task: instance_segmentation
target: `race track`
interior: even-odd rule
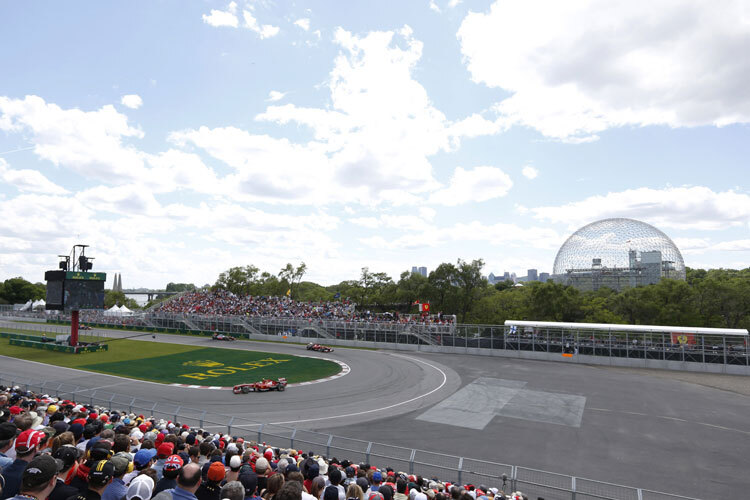
[[[583,365],[452,354],[403,353],[339,348],[321,356],[345,362],[352,372],[329,382],[289,388],[286,392],[234,395],[229,391],[184,388],[130,380],[0,357],[0,372],[68,384],[195,408],[210,408],[213,412],[250,418],[267,423],[281,423],[343,436],[539,469],[700,498],[744,498],[750,483],[746,472],[750,466],[750,396],[635,370],[628,371]],[[303,345],[248,342],[221,343],[220,347],[257,350],[287,354],[308,354]],[[158,334],[157,341],[216,346],[209,338]],[[108,336],[127,335],[123,333],[106,332]]]

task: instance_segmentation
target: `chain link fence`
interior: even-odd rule
[[[281,448],[291,448],[360,463],[368,463],[426,477],[438,477],[442,480],[462,484],[486,484],[500,488],[507,493],[520,490],[530,498],[543,498],[547,500],[697,500],[693,498],[592,480],[512,465],[430,451],[407,448],[393,445],[338,436],[286,426],[260,423],[240,416],[226,415],[180,405],[145,399],[99,390],[93,390],[72,384],[29,379],[0,372],[0,385],[18,387],[22,389],[95,406],[109,410],[148,415],[159,419],[170,420],[215,433],[225,433]]]

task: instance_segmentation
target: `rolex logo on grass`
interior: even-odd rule
[[[181,364],[184,366],[195,366],[212,368],[219,367],[223,366],[223,363],[218,362],[209,360],[194,360],[192,361],[188,361]]]

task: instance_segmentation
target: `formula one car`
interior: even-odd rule
[[[308,351],[309,350],[310,350],[327,353],[333,352],[334,349],[328,346],[326,346],[319,344],[313,343],[309,343],[306,347]]]
[[[79,324],[79,330],[91,330],[92,328],[91,326],[83,324]]]
[[[219,333],[214,333],[212,337],[212,340],[228,341],[232,341],[236,340],[236,338],[231,336]]]
[[[246,394],[250,392],[266,392],[275,390],[278,391],[285,391],[287,384],[286,378],[279,378],[277,379],[264,379],[254,383],[244,384],[240,384],[233,387],[233,394]]]

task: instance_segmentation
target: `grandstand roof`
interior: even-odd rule
[[[653,333],[678,333],[693,334],[716,335],[748,335],[748,329],[707,328],[703,327],[667,326],[643,325],[613,324],[581,323],[547,322],[511,320],[506,320],[504,325],[522,327],[549,328],[564,330],[590,330],[624,332]]]

